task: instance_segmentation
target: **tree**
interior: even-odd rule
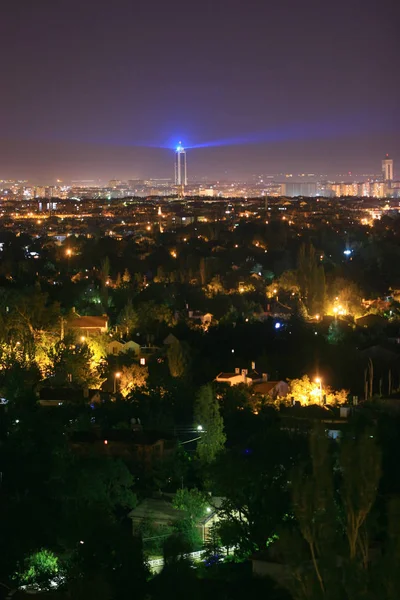
[[[212,463],[223,448],[226,440],[223,419],[220,413],[219,405],[214,393],[212,386],[209,384],[201,387],[195,401],[194,410],[194,419],[196,427],[201,426],[203,431],[197,446],[197,456],[203,464],[208,464]]]
[[[338,278],[333,282],[332,289],[334,297],[338,299],[337,304],[342,307],[346,313],[352,315],[357,318],[361,316],[365,311],[362,306],[363,292],[356,283],[342,278]]]
[[[293,397],[294,400],[299,402],[304,406],[311,404],[321,404],[325,402],[328,404],[341,404],[346,402],[348,394],[348,390],[342,390],[336,391],[326,385],[322,388],[320,383],[311,381],[307,374],[300,379],[289,380],[289,391],[286,399],[290,399]]]
[[[277,284],[278,288],[296,295],[299,293],[300,289],[299,290],[298,276],[296,271],[285,271],[279,278]]]
[[[122,396],[126,397],[130,395],[135,388],[145,387],[147,383],[148,375],[148,367],[136,364],[132,364],[130,367],[123,366],[120,372],[119,385],[119,390]]]
[[[207,513],[208,498],[206,494],[200,491],[196,488],[191,489],[183,488],[182,489],[178,489],[174,497],[173,504],[174,508],[185,512],[188,518],[195,522],[204,517]]]
[[[102,285],[102,286],[106,286],[110,276],[110,262],[108,257],[105,257],[101,264],[100,273],[100,278]]]
[[[291,512],[290,499],[290,484],[292,470],[305,454],[307,449],[303,434],[297,434],[280,429],[280,422],[266,426],[266,421],[260,423],[262,416],[252,417],[255,425],[259,427],[259,431],[250,433],[250,428],[245,422],[242,426],[244,439],[240,445],[228,449],[219,455],[211,468],[211,477],[214,493],[224,499],[219,511],[219,532],[224,546],[235,547],[238,555],[245,558],[255,551],[264,551],[274,538],[280,526]]]
[[[375,598],[381,585],[378,579],[378,589],[371,589],[376,575],[369,557],[370,533],[368,522],[376,500],[381,471],[381,454],[374,438],[367,430],[354,437],[353,432],[342,442],[337,465],[335,463],[332,443],[327,437],[323,427],[317,426],[310,435],[310,462],[299,467],[293,475],[293,506],[295,523],[281,529],[278,545],[292,573],[292,578],[289,582],[294,599],[331,599]],[[339,494],[335,493],[336,483],[333,476],[339,477]]]
[[[56,585],[61,583],[63,578],[63,572],[58,558],[51,550],[41,549],[27,557],[20,572],[17,572],[14,578],[18,586],[26,586],[33,589],[41,591],[49,590]]]
[[[190,365],[190,355],[188,346],[176,339],[169,347],[167,353],[168,365],[171,376],[174,377],[181,378],[188,374],[188,372]]]
[[[315,250],[312,244],[308,246],[302,244],[299,250],[298,257],[298,263],[297,276],[301,294],[310,313],[322,313],[324,310],[326,291],[325,275],[323,266],[318,263]]]
[[[100,387],[102,381],[100,375],[99,366],[93,359],[93,354],[87,344],[75,345],[72,337],[68,336],[64,340],[60,340],[49,350],[48,355],[50,363],[47,375],[51,380],[52,384],[61,386],[66,385],[94,387]]]
[[[128,284],[130,283],[131,279],[131,277],[128,269],[126,267],[125,270],[123,274],[122,279],[123,283],[127,285]]]
[[[202,257],[199,264],[199,269],[201,285],[204,286],[207,284],[208,276],[208,266],[206,258]]]
[[[127,336],[133,330],[138,328],[139,324],[139,318],[137,313],[138,312],[134,310],[131,299],[129,299],[123,310],[120,313],[118,317],[118,323],[125,331]]]
[[[208,505],[207,496],[195,488],[190,490],[185,488],[177,490],[173,502],[173,506],[184,513],[184,517],[175,524],[176,532],[175,537],[181,541],[182,546],[188,545],[186,552],[190,551],[201,545],[201,538],[198,530],[198,526],[202,518],[206,517]]]

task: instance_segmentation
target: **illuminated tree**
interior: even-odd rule
[[[46,549],[42,549],[30,555],[25,561],[22,570],[15,575],[15,580],[19,586],[24,586],[41,591],[49,590],[56,585],[60,584],[63,578],[63,572],[60,566],[58,557],[52,552]]]
[[[278,288],[291,293],[298,294],[300,290],[298,280],[298,276],[296,271],[286,271],[279,277],[278,282]]]
[[[208,267],[207,260],[203,257],[200,259],[199,270],[201,285],[204,286],[206,285],[209,277],[208,272]]]
[[[216,274],[208,284],[207,287],[207,294],[210,296],[224,293],[225,289],[220,275]]]
[[[342,307],[345,312],[356,317],[362,316],[365,311],[362,306],[363,292],[356,283],[342,278],[337,278],[334,282],[332,288],[333,296],[338,299],[335,301],[335,305]]]
[[[125,284],[129,284],[131,280],[131,276],[127,268],[126,268],[123,274],[122,279],[123,283]]]
[[[289,380],[289,391],[287,397],[289,399],[293,397],[294,400],[299,402],[304,406],[312,404],[321,404],[326,401],[327,404],[341,404],[347,402],[348,390],[343,390],[337,391],[333,390],[328,386],[321,386],[319,382],[311,381],[307,375],[305,375],[300,379]]]
[[[375,598],[377,590],[371,589],[374,584],[381,588],[379,572],[373,573],[369,557],[370,535],[368,520],[375,505],[381,472],[381,454],[373,436],[367,431],[356,436],[352,434],[341,442],[338,464],[335,466],[331,443],[322,426],[317,426],[310,436],[310,463],[299,467],[293,476],[292,488],[295,523],[279,532],[279,546],[293,577],[288,580],[294,600],[340,598],[346,599],[359,598]],[[336,492],[335,471],[341,484]]]
[[[195,488],[191,489],[184,488],[178,489],[174,497],[173,504],[174,508],[185,512],[190,519],[196,522],[207,514],[206,510],[207,506],[207,495]]]
[[[188,374],[188,371],[190,367],[190,355],[188,345],[181,343],[178,339],[169,346],[167,353],[168,365],[170,373],[172,377],[181,378]]]
[[[139,320],[137,312],[133,307],[132,302],[130,298],[124,308],[119,315],[118,320],[119,325],[125,330],[127,336],[133,330],[138,328],[139,324]]]
[[[73,337],[68,336],[62,340],[59,341],[49,350],[48,355],[50,363],[47,375],[50,377],[53,385],[69,385],[81,387],[83,386],[99,388],[102,382],[98,366],[93,360],[93,354],[88,345],[84,344],[79,345],[75,345]]]
[[[148,377],[148,368],[145,366],[134,364],[130,366],[123,366],[120,372],[119,385],[119,390],[122,396],[126,397],[130,395],[135,388],[141,388],[146,386]]]
[[[209,384],[200,388],[195,401],[194,412],[195,427],[201,426],[203,431],[197,446],[197,453],[198,457],[203,464],[207,464],[212,463],[223,448],[226,440],[223,419],[220,413],[219,405],[214,393],[212,386]]]

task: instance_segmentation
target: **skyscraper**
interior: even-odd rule
[[[187,185],[187,168],[186,153],[183,147],[180,142],[176,149],[175,158],[175,184],[179,186],[183,186]]]
[[[382,168],[383,180],[388,182],[389,181],[393,181],[393,159],[390,159],[388,154],[386,154],[385,158],[382,162]]]

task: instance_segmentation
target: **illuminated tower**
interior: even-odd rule
[[[175,157],[175,185],[180,186],[187,186],[187,168],[186,153],[180,141],[176,150]]]
[[[384,181],[389,182],[393,181],[393,159],[390,159],[388,154],[386,154],[385,158],[382,162],[382,171],[383,179]]]

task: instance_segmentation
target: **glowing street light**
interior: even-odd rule
[[[115,374],[114,372],[114,394],[116,394],[117,390],[117,380],[121,377],[121,373],[120,372],[116,372]]]
[[[315,380],[315,384],[316,382],[319,386],[320,403],[322,404],[322,379],[318,377]]]
[[[70,260],[72,255],[72,251],[71,248],[67,248],[65,252],[66,256],[67,256],[68,264],[68,271],[70,271]]]
[[[201,432],[203,431],[203,427],[202,425],[198,425],[197,427],[197,431]]]

